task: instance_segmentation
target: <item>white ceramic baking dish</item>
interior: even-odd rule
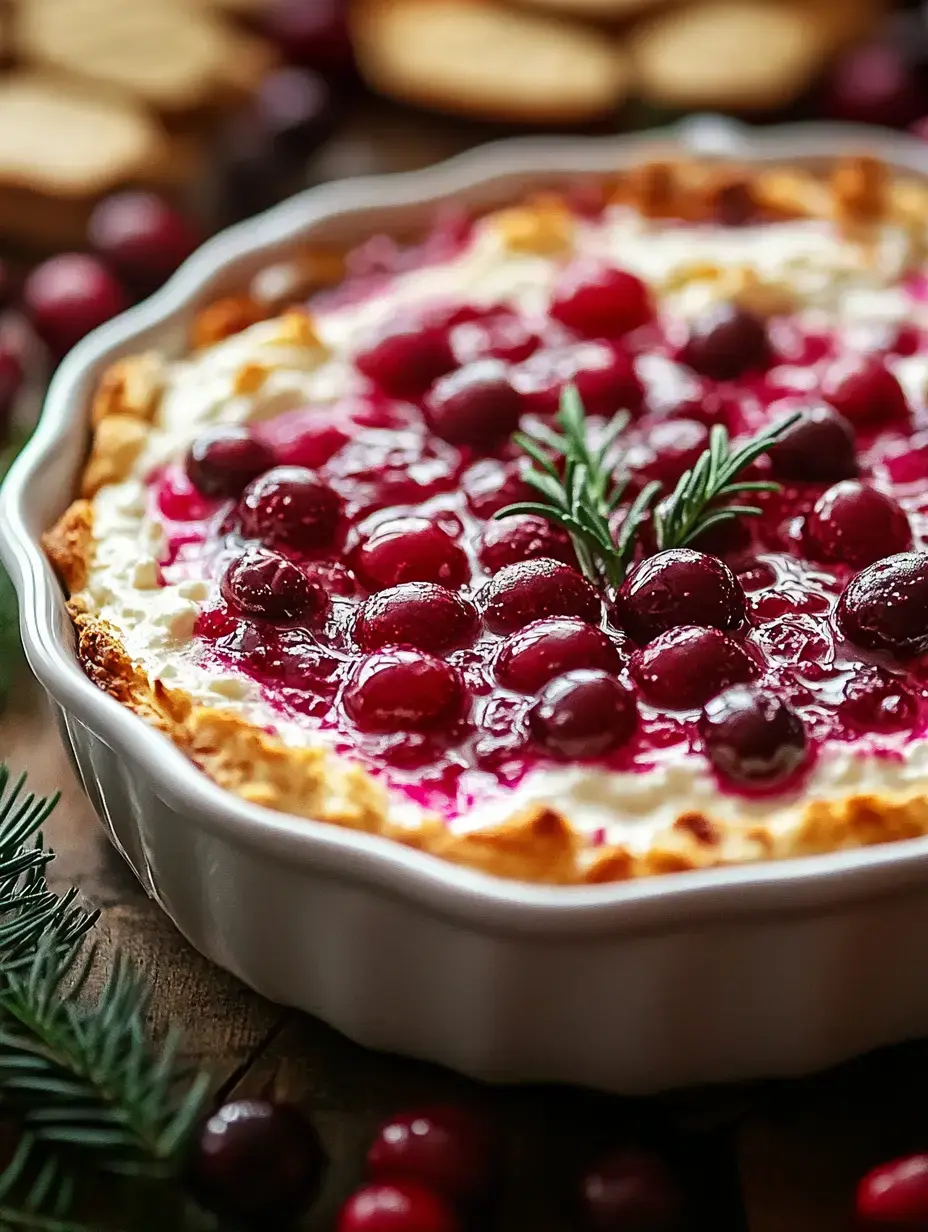
[[[607,171],[663,148],[723,156],[816,159],[866,148],[899,167],[928,172],[928,149],[910,139],[872,130],[813,125],[755,131],[708,117],[635,139],[534,139],[497,143],[427,171],[323,186],[209,241],[158,295],[98,331],[68,356],[54,379],[38,429],[0,493],[0,549],[18,590],[25,654],[49,697],[90,798],[114,842],[141,881],[194,946],[268,997],[314,1013],[366,1045],[435,1060],[484,1079],[565,1081],[625,1092],[645,1092],[676,1085],[809,1071],[876,1045],[928,1032],[928,838],[834,855],[586,888],[554,888],[496,880],[373,837],[264,811],[227,794],[194,768],[171,743],[90,683],[78,665],[62,594],[40,547],[40,536],[68,504],[87,443],[86,414],[95,380],[112,359],[148,346],[179,348],[194,305],[236,287],[301,238],[338,242],[427,221],[435,207],[450,200],[493,206],[561,175]]]

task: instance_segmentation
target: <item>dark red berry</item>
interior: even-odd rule
[[[699,720],[699,731],[711,763],[725,778],[742,785],[772,787],[787,780],[805,760],[807,745],[806,735],[801,719],[786,702],[765,690],[739,685],[708,701]]]
[[[489,359],[475,362],[438,380],[429,392],[425,401],[425,415],[431,429],[438,436],[452,444],[471,446],[477,448],[486,447],[510,435],[518,425],[521,412],[521,400],[512,385],[509,367],[501,361]]]
[[[584,342],[547,348],[537,352],[513,370],[512,381],[523,401],[523,409],[541,415],[552,415],[557,411],[564,386],[569,383],[575,385],[588,415],[601,415],[611,418],[620,408],[635,413],[640,412],[644,398],[644,389],[630,357],[620,346],[601,342]]]
[[[576,670],[557,677],[546,685],[529,713],[529,725],[534,738],[549,752],[564,759],[582,759],[600,756],[625,743],[632,735],[637,723],[637,708],[634,693],[608,672],[592,670]]]
[[[350,69],[353,62],[352,46],[347,23],[347,5],[344,0],[270,0],[262,9],[261,21],[264,32],[275,44],[286,61],[314,69],[327,76],[340,76]]]
[[[258,124],[265,132],[275,157],[283,162],[305,159],[320,142],[329,135],[335,120],[332,89],[324,77],[311,69],[287,66],[265,75],[253,104]]]
[[[481,589],[477,596],[477,602],[488,628],[495,632],[505,633],[514,632],[535,620],[551,616],[569,616],[597,624],[601,613],[601,601],[595,590],[578,572],[558,561],[540,558],[505,567]]]
[[[873,665],[862,665],[856,669],[843,686],[842,698],[837,707],[839,715],[853,728],[861,732],[889,730],[912,726],[916,713],[915,700],[903,680],[881,667]]]
[[[441,585],[414,581],[378,592],[365,601],[358,610],[354,626],[354,639],[363,649],[372,650],[391,645],[410,645],[422,650],[441,651],[463,644],[473,638],[477,625],[477,613],[469,601]]]
[[[224,1105],[208,1119],[196,1139],[190,1165],[190,1184],[199,1201],[219,1215],[253,1226],[267,1227],[279,1221],[291,1220],[314,1201],[321,1187],[327,1161],[316,1131],[306,1117],[294,1106],[261,1100],[242,1100]]]
[[[5,438],[14,406],[21,391],[25,378],[24,355],[18,339],[0,328],[0,443]]]
[[[463,689],[460,674],[450,663],[413,649],[395,648],[370,656],[359,664],[346,686],[343,698],[345,710],[357,727],[366,732],[421,731],[443,726],[460,712]]]
[[[618,338],[651,320],[654,314],[651,296],[645,284],[633,274],[584,258],[567,266],[559,275],[554,288],[550,311],[552,317],[584,337]]]
[[[850,356],[836,362],[826,373],[822,383],[821,392],[824,400],[855,427],[876,422],[908,419],[909,407],[900,383],[879,356],[863,354]]]
[[[369,589],[379,590],[409,582],[434,582],[450,588],[461,587],[470,578],[470,566],[465,552],[445,531],[427,519],[410,517],[387,522],[378,527],[352,554],[353,567]]]
[[[441,1198],[429,1190],[410,1181],[399,1180],[372,1183],[363,1187],[350,1197],[342,1209],[336,1232],[461,1232],[461,1224],[449,1205]]]
[[[200,236],[188,219],[156,194],[142,191],[125,191],[110,196],[98,204],[90,217],[88,233],[92,246],[126,281],[143,294],[149,293],[166,281],[199,244]]]
[[[603,1156],[592,1165],[581,1178],[578,1197],[579,1212],[583,1228],[588,1232],[674,1232],[681,1227],[684,1205],[680,1188],[663,1160],[652,1152],[634,1148],[619,1148]]]
[[[631,673],[649,701],[671,710],[697,708],[732,684],[746,682],[756,675],[757,667],[754,661],[737,641],[715,628],[683,626],[662,634],[631,658]]]
[[[759,318],[734,304],[723,303],[706,310],[692,323],[689,336],[682,354],[683,361],[698,373],[716,380],[734,379],[748,372],[764,368],[770,363],[771,353],[766,324]]]
[[[248,428],[229,425],[208,430],[194,439],[186,458],[185,468],[188,477],[201,494],[213,497],[238,497],[249,483],[271,469],[276,461],[273,451],[254,436]]]
[[[576,567],[576,557],[570,537],[566,531],[538,515],[515,515],[488,523],[480,538],[478,556],[481,564],[487,572],[493,574],[510,565],[524,561],[545,558],[557,560]]]
[[[535,693],[556,676],[577,669],[600,669],[617,673],[621,666],[621,659],[615,646],[602,630],[581,620],[561,617],[538,620],[511,635],[500,647],[495,664],[496,677],[503,686],[527,694]]]
[[[866,649],[884,650],[901,658],[928,652],[928,552],[905,552],[874,563],[854,577],[840,597],[836,612],[839,626],[851,642]]]
[[[437,1106],[398,1113],[381,1125],[366,1158],[366,1173],[369,1178],[382,1181],[407,1180],[422,1185],[450,1202],[470,1205],[487,1197],[493,1188],[497,1172],[497,1151],[496,1138],[485,1118],[473,1110],[459,1107]]]
[[[737,629],[744,621],[745,599],[742,587],[727,565],[716,557],[688,548],[677,548],[660,552],[635,567],[621,587],[617,597],[616,610],[619,621],[636,642],[645,644],[667,630],[684,625],[710,626],[723,630]]]
[[[276,553],[262,549],[253,549],[232,560],[222,578],[220,585],[222,595],[231,606],[246,615],[275,621],[316,620],[327,608],[327,593],[318,579],[311,578],[294,563]]]
[[[684,418],[673,418],[660,423],[651,431],[645,443],[636,449],[629,451],[627,458],[628,469],[634,474],[649,480],[659,481],[668,488],[672,488],[686,470],[692,467],[709,444],[709,430],[704,424],[696,420]]]
[[[457,363],[463,366],[482,359],[492,358],[515,364],[525,360],[538,349],[540,342],[538,335],[518,316],[511,312],[499,311],[480,319],[464,322],[454,328],[451,334],[451,344]]]
[[[494,459],[483,459],[470,466],[462,477],[461,484],[469,510],[477,517],[487,519],[509,505],[534,499],[533,489],[526,484],[523,477],[527,468],[523,461],[504,464]]]
[[[834,68],[825,94],[825,109],[832,118],[858,123],[903,128],[917,120],[928,108],[928,98],[916,72],[901,49],[887,41],[866,44],[849,50]]]
[[[782,479],[809,482],[832,482],[855,477],[858,473],[855,436],[851,424],[832,407],[821,405],[802,406],[799,419],[781,435],[768,451],[774,475]],[[782,403],[775,403],[768,409],[772,423],[797,409],[786,400]]]
[[[128,299],[118,281],[96,258],[78,253],[65,253],[49,259],[35,268],[26,279],[23,294],[25,306],[37,333],[56,358],[60,358],[87,334],[128,307]]]
[[[445,321],[434,322],[400,317],[385,324],[369,347],[358,355],[355,362],[359,370],[384,392],[392,397],[418,400],[438,378],[450,372],[455,366]]]
[[[879,1165],[866,1174],[859,1183],[856,1196],[856,1215],[864,1226],[873,1226],[883,1229],[898,1228],[918,1232],[928,1224],[928,1154],[914,1154]]]
[[[239,514],[242,530],[246,536],[260,539],[268,546],[285,546],[298,551],[309,551],[329,546],[333,542],[341,519],[342,505],[340,497],[313,471],[300,467],[277,466],[262,475],[246,487],[239,504]]]
[[[902,552],[912,545],[912,533],[906,513],[893,497],[873,487],[854,480],[846,480],[831,487],[818,499],[806,522],[806,537],[811,553],[820,559],[840,562],[860,569],[886,556]]]

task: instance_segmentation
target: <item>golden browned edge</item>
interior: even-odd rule
[[[152,681],[125,653],[117,631],[87,610],[81,598],[94,552],[91,496],[104,485],[128,476],[159,405],[165,362],[154,353],[120,360],[103,376],[91,409],[93,441],[81,482],[81,494],[44,538],[44,548],[71,596],[69,610],[76,630],[78,657],[90,680],[163,733],[219,785],[243,799],[280,812],[371,833],[496,876],[550,884],[590,884],[753,861],[828,852],[914,837],[928,832],[928,796],[867,794],[807,804],[799,824],[780,836],[761,824],[731,825],[698,811],[684,812],[640,854],[619,845],[591,847],[564,814],[536,803],[496,826],[465,834],[455,833],[438,817],[427,816],[413,828],[391,823],[387,788],[360,766],[324,748],[291,747],[229,711],[199,705],[183,693]],[[715,217],[720,205],[735,211],[754,203],[774,217],[830,217],[854,240],[869,249],[873,223],[891,220],[922,233],[928,220],[928,187],[920,181],[893,178],[875,159],[862,157],[843,161],[820,175],[792,168],[757,169],[666,160],[648,163],[604,184],[610,199],[631,204],[648,216],[695,220]],[[492,214],[510,246],[560,256],[571,252],[571,219],[562,197],[550,192]],[[205,306],[194,319],[190,343],[197,348],[211,345],[281,310],[281,302],[258,295],[259,278],[248,293]],[[343,266],[338,253],[305,249],[296,253],[289,273],[300,297],[311,287],[337,283]],[[732,288],[758,310],[781,311],[788,288],[761,287],[747,278]],[[312,323],[304,309],[292,308],[281,317],[283,334],[313,344]],[[288,285],[286,271],[273,284],[279,289]],[[693,276],[714,277],[719,271],[699,270]]]

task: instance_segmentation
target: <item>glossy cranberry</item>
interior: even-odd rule
[[[682,360],[698,373],[716,380],[734,379],[748,372],[764,368],[770,363],[771,355],[766,324],[759,318],[733,304],[723,303],[706,310],[692,322],[689,336],[682,354]]]
[[[480,360],[438,380],[429,392],[425,401],[426,420],[434,433],[451,444],[486,447],[510,435],[518,425],[522,407],[520,398],[513,387],[507,364],[497,360]]]
[[[189,1170],[191,1186],[199,1201],[220,1216],[234,1218],[236,1222],[265,1228],[293,1218],[314,1201],[322,1185],[327,1159],[317,1134],[309,1120],[294,1106],[261,1100],[243,1100],[223,1105],[206,1121],[194,1144]]]
[[[708,757],[718,772],[737,784],[769,787],[782,783],[794,773],[805,759],[807,741],[802,721],[786,702],[765,690],[739,685],[708,701],[699,720],[699,729]]]
[[[913,1232],[918,1232],[928,1226],[928,1155],[919,1153],[894,1160],[877,1166],[864,1176],[858,1185],[856,1196],[856,1214],[863,1226],[875,1226],[882,1229],[909,1229]]]
[[[806,522],[806,536],[810,551],[820,559],[840,562],[860,569],[886,556],[905,551],[912,543],[912,533],[906,513],[894,498],[873,487],[855,480],[846,480],[829,488],[816,502]]]
[[[513,384],[522,397],[524,409],[540,415],[552,415],[557,411],[564,386],[570,382],[575,385],[588,415],[602,415],[611,418],[620,408],[636,413],[642,409],[644,390],[631,359],[620,347],[602,342],[584,342],[543,349],[515,368],[512,377]]]
[[[536,621],[510,636],[500,647],[495,664],[496,677],[504,687],[527,694],[535,693],[556,676],[578,669],[599,669],[617,673],[621,666],[621,659],[614,644],[601,629],[576,618],[555,617]]]
[[[589,1232],[675,1232],[681,1225],[683,1214],[683,1199],[678,1184],[661,1158],[652,1152],[631,1148],[621,1148],[604,1155],[591,1166],[581,1178],[578,1199],[579,1212],[583,1228]]]
[[[422,1185],[451,1202],[469,1205],[487,1197],[495,1184],[497,1169],[497,1150],[496,1137],[485,1118],[475,1111],[460,1107],[436,1106],[399,1113],[382,1124],[366,1157],[366,1175],[373,1180],[408,1180]]]
[[[488,573],[493,574],[510,565],[529,560],[548,558],[576,567],[576,556],[570,537],[566,531],[538,515],[516,515],[491,522],[484,528],[478,544],[478,559]]]
[[[659,424],[650,432],[644,445],[636,451],[628,451],[628,469],[645,479],[658,481],[671,489],[686,470],[690,469],[709,445],[709,429],[700,421],[684,418],[668,420]]]
[[[912,694],[901,679],[879,666],[865,665],[856,669],[844,685],[842,698],[838,705],[838,714],[859,732],[866,732],[895,729],[911,726],[916,714],[916,704]]]
[[[353,62],[352,48],[347,23],[347,0],[269,0],[262,10],[262,27],[266,35],[275,43],[286,61],[317,70],[327,76],[340,75],[349,70]]]
[[[461,485],[468,508],[477,518],[490,519],[499,511],[512,504],[535,499],[537,494],[524,480],[527,459],[503,464],[493,459],[482,459],[467,469],[462,476]]]
[[[87,334],[125,309],[129,305],[124,290],[116,279],[96,258],[78,253],[66,253],[51,258],[35,268],[25,281],[23,294],[25,306],[37,333],[56,358],[60,358]]]
[[[342,505],[340,497],[314,472],[305,468],[277,466],[253,481],[245,490],[239,504],[239,515],[243,533],[248,537],[258,538],[270,546],[282,545],[295,550],[307,551],[329,546],[334,539],[341,517]]]
[[[634,693],[607,671],[591,670],[572,670],[551,680],[544,688],[529,713],[529,727],[536,741],[551,754],[564,759],[583,759],[601,756],[625,743],[632,735],[637,723],[637,708]]]
[[[875,422],[908,419],[909,407],[900,383],[879,356],[862,354],[840,360],[827,371],[822,383],[822,395],[826,402],[842,415],[855,427]]]
[[[852,425],[832,407],[821,405],[801,407],[799,419],[788,428],[768,451],[774,475],[781,479],[808,482],[832,482],[855,477],[859,471],[856,454],[856,441]],[[782,404],[775,403],[768,409],[772,423],[783,417],[779,412],[793,413],[794,407],[786,402]]]
[[[486,358],[499,359],[511,364],[516,364],[526,359],[538,349],[540,342],[538,335],[519,317],[513,313],[501,311],[473,321],[464,322],[454,328],[451,334],[451,345],[457,364],[464,365]]]
[[[391,397],[418,400],[436,380],[456,367],[444,321],[432,322],[400,317],[384,325],[369,347],[356,357],[357,368],[385,393]]]
[[[378,527],[352,554],[352,566],[370,590],[380,590],[410,582],[434,582],[450,588],[458,588],[470,578],[470,566],[465,552],[445,531],[427,519],[409,517],[387,522]]]
[[[554,287],[550,310],[551,316],[584,337],[618,338],[650,321],[654,314],[651,296],[645,284],[633,274],[584,258],[569,265],[560,273]]]
[[[463,691],[460,674],[450,663],[413,649],[395,648],[371,656],[359,664],[345,688],[343,701],[346,712],[360,730],[370,732],[422,731],[442,726],[455,717],[460,709]]]
[[[335,118],[332,90],[325,78],[312,69],[284,67],[266,75],[261,84],[254,102],[257,119],[264,131],[276,157],[283,162],[304,159],[331,131]]]
[[[598,622],[601,612],[600,598],[592,586],[576,571],[563,563],[548,559],[538,559],[507,566],[494,576],[477,594],[477,602],[488,628],[495,632],[507,633],[522,629],[532,621],[551,616],[568,616],[594,623]]]
[[[854,577],[840,597],[836,612],[839,626],[851,642],[866,649],[884,650],[901,658],[924,653],[928,650],[928,553],[922,552],[905,552],[874,563]]]
[[[699,707],[731,685],[748,681],[757,673],[756,664],[738,642],[718,629],[689,626],[682,626],[661,634],[645,648],[636,652],[630,661],[632,675],[649,701],[668,709],[689,709]]]
[[[265,618],[272,621],[305,620],[317,618],[327,607],[326,592],[318,580],[312,579],[294,563],[276,553],[261,549],[249,551],[231,561],[222,578],[220,585],[222,595],[232,607],[249,616]]]
[[[825,107],[828,114],[834,118],[859,123],[895,127],[904,127],[914,122],[928,108],[928,99],[916,73],[901,49],[886,41],[857,47],[846,53],[834,68],[826,90]]]
[[[473,636],[477,623],[477,614],[471,603],[445,587],[428,582],[413,582],[382,590],[365,601],[358,610],[354,626],[354,640],[364,649],[371,650],[390,645],[410,645],[422,650],[439,651],[463,644]]]
[[[146,294],[160,286],[198,246],[201,237],[188,219],[156,194],[142,191],[124,191],[108,197],[97,205],[90,217],[88,233],[91,245],[125,280],[140,292]]]
[[[323,467],[352,437],[351,424],[332,422],[332,409],[327,408],[299,408],[291,412],[285,412],[262,424],[258,428],[265,443],[273,450],[280,465],[304,467],[313,470]]]
[[[622,586],[617,597],[616,609],[620,622],[635,641],[645,644],[670,629],[684,625],[710,626],[723,630],[734,630],[744,622],[745,598],[741,585],[726,564],[717,558],[689,548],[676,548],[657,553],[634,568]]]
[[[185,465],[187,476],[201,494],[213,497],[238,497],[249,483],[271,469],[275,464],[274,452],[254,436],[248,428],[229,425],[211,429],[195,438],[187,454]]]

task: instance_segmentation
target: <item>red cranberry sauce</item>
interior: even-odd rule
[[[724,423],[734,437],[750,434],[793,408],[822,408],[837,364],[898,367],[904,361],[886,328],[810,332],[797,319],[775,318],[746,372],[724,352],[725,338],[716,337],[710,363],[687,365],[686,325],[663,314],[632,332],[592,341],[566,323],[507,304],[484,310],[460,303],[446,313],[447,328],[505,313],[509,335],[538,339],[537,349],[491,358],[456,352],[455,364],[493,363],[492,389],[475,377],[477,430],[470,434],[466,401],[456,409],[461,431],[437,433],[427,393],[410,402],[386,393],[368,372],[355,395],[332,408],[306,407],[253,429],[280,467],[303,468],[296,477],[334,493],[325,539],[245,540],[236,498],[202,495],[179,464],[152,476],[150,498],[168,538],[162,576],[166,584],[195,576],[219,580],[242,550],[262,546],[298,564],[331,598],[318,619],[277,622],[232,608],[217,589],[197,624],[204,654],[221,666],[253,678],[281,716],[327,732],[334,743],[418,803],[451,817],[519,782],[533,767],[562,763],[530,718],[541,696],[565,691],[549,682],[551,671],[572,671],[580,684],[612,674],[630,699],[622,730],[584,738],[597,767],[642,772],[704,747],[698,728],[700,709],[672,710],[655,703],[632,670],[646,642],[635,642],[614,596],[558,581],[573,555],[552,535],[557,550],[544,554],[530,534],[515,535],[498,568],[486,550],[487,528],[499,504],[532,497],[521,480],[523,460],[508,438],[514,405],[521,405],[522,425],[549,420],[554,400],[538,398],[533,382],[546,363],[583,386],[584,356],[590,356],[598,380],[587,408],[592,417],[632,401],[633,421],[625,436],[629,458],[639,460],[629,491],[660,470],[654,452],[670,458],[668,491],[690,456],[696,424]],[[849,514],[846,528],[834,525],[849,498],[821,500],[835,483],[875,485],[899,504],[886,524],[907,518],[915,551],[928,541],[928,412],[920,402],[903,414],[858,414],[866,393],[866,372],[854,387],[853,414],[834,406],[852,426],[826,429],[856,435],[856,456],[825,467],[795,459],[801,436],[777,464],[782,491],[758,496],[764,515],[741,523],[741,532],[692,546],[721,554],[746,595],[735,624],[717,622],[709,640],[731,639],[741,671],[720,678],[712,693],[744,680],[786,702],[801,719],[812,756],[827,742],[851,742],[868,752],[897,757],[907,741],[928,731],[928,663],[899,661],[856,648],[840,634],[833,611],[844,586],[880,548],[859,542],[869,523]],[[403,526],[435,526],[450,565],[363,579],[353,567],[388,535],[399,561]],[[520,629],[540,620],[565,631],[558,644],[532,651],[531,677],[540,690],[512,686],[504,668]],[[383,607],[422,644],[362,649],[359,632]],[[368,676],[385,681],[389,672],[396,685],[384,694],[395,712],[359,692]],[[603,648],[588,629],[573,647],[562,644],[574,624],[596,624],[612,648]],[[908,330],[905,355],[928,353],[928,337]],[[495,399],[503,406],[504,433],[491,432]],[[698,603],[690,620],[682,609],[672,626],[699,624]],[[767,458],[755,465],[759,475],[771,473]],[[377,723],[356,721],[374,707]],[[695,634],[661,635],[675,644]],[[425,549],[410,541],[411,561]],[[506,621],[487,618],[499,608]]]

